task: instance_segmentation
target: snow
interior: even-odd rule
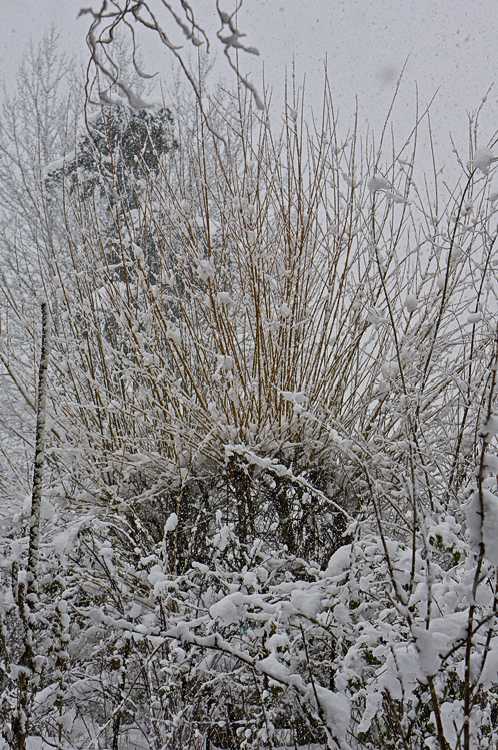
[[[414,628],[414,635],[416,635],[416,642],[421,672],[426,677],[432,676],[438,672],[440,668],[442,659],[449,641],[449,635],[443,625],[442,632],[438,632],[432,622],[429,631],[424,627]],[[464,626],[458,628],[458,634],[463,635],[465,631]]]
[[[272,652],[277,652],[279,648],[283,648],[289,643],[289,639],[287,635],[283,633],[276,633],[266,640],[266,644],[267,648]]]
[[[167,582],[167,578],[161,566],[156,563],[151,569],[148,575],[149,582],[155,589],[159,590],[162,585]]]
[[[228,292],[224,291],[221,291],[217,293],[217,300],[219,304],[223,305],[230,306],[234,304],[233,300],[231,296]]]
[[[449,747],[457,747],[460,745],[461,741],[456,728],[462,725],[463,718],[464,714],[463,709],[463,701],[453,700],[455,701],[448,700],[443,702],[440,708],[441,718],[445,737],[449,743]],[[433,712],[431,716],[432,721],[435,721]]]
[[[217,355],[217,369],[223,371],[229,372],[233,369],[235,364],[233,356],[221,355]]]
[[[311,618],[315,617],[320,609],[321,599],[321,593],[319,590],[307,589],[297,589],[292,592],[290,601],[296,612],[297,612]]]
[[[498,476],[498,455],[492,453],[488,450],[485,457],[484,465],[488,469],[493,473]]]
[[[483,487],[479,490],[475,491],[465,507],[471,542],[476,550],[481,540],[484,544],[484,553],[486,558],[495,565],[498,565],[498,497],[488,489]]]
[[[411,313],[415,312],[418,306],[418,301],[415,295],[411,294],[410,294],[406,296],[405,301],[405,307],[409,313]]]
[[[498,160],[498,157],[495,156],[489,147],[482,147],[477,149],[474,155],[473,162],[473,167],[478,170],[480,170],[483,174],[488,175],[492,164]]]
[[[282,303],[278,310],[279,316],[283,319],[288,319],[291,315],[292,311],[290,306],[286,303]]]
[[[291,676],[288,667],[280,662],[274,653],[272,653],[267,657],[256,662],[256,667],[257,671],[264,674],[278,682],[288,683]]]
[[[304,405],[307,401],[307,397],[306,393],[302,392],[280,391],[280,394],[284,400],[288,401],[292,403],[300,406]]]
[[[380,175],[375,175],[368,180],[367,186],[371,194],[373,194],[378,191],[392,191],[393,187],[391,183],[386,179]]]
[[[167,321],[166,328],[166,338],[177,345],[181,343],[181,335],[180,331],[173,321]]]
[[[498,414],[491,414],[486,420],[481,430],[481,433],[488,436],[488,438],[498,435]]]
[[[498,636],[491,639],[489,648],[480,679],[480,683],[484,686],[496,686],[498,683]]]
[[[327,577],[332,577],[340,575],[349,570],[351,566],[352,554],[352,545],[348,544],[343,546],[336,550],[329,560],[327,567],[323,575]]]
[[[232,596],[228,595],[211,606],[209,610],[210,616],[214,619],[216,619],[224,625],[230,625],[239,622],[240,618],[240,614],[239,609],[235,603]]]
[[[357,728],[358,733],[363,733],[368,731],[371,725],[373,719],[381,707],[383,698],[381,692],[373,690],[367,692],[365,708],[360,722]]]
[[[82,523],[82,522],[70,525],[55,534],[52,540],[52,546],[59,555],[64,555],[74,543]]]
[[[200,259],[197,269],[197,273],[202,282],[206,282],[215,278],[215,267],[210,259]]]
[[[176,529],[178,525],[178,517],[176,513],[172,512],[169,516],[164,526],[165,533],[170,532],[176,530]]]
[[[317,685],[315,688],[321,708],[325,715],[328,726],[334,735],[341,740],[345,739],[351,716],[351,703],[349,699],[345,694],[332,691],[324,687]]]

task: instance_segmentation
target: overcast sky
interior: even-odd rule
[[[461,143],[465,132],[467,112],[474,109],[498,73],[498,0],[334,0],[245,0],[239,23],[240,28],[247,33],[247,43],[258,47],[262,56],[254,63],[249,60],[250,69],[258,73],[264,63],[266,80],[276,89],[281,89],[285,68],[290,65],[294,56],[299,77],[307,75],[307,86],[312,102],[319,102],[324,57],[328,57],[329,70],[339,109],[346,114],[352,111],[355,95],[359,96],[361,121],[368,120],[376,130],[384,118],[398,73],[407,56],[408,66],[394,121],[406,125],[413,120],[414,82],[418,83],[422,97],[426,99],[439,87],[439,94],[433,110],[438,147],[449,154],[448,132],[453,131]],[[68,50],[84,54],[82,40],[88,19],[76,19],[78,8],[92,4],[92,0],[2,0],[2,36],[0,44],[0,62],[4,78],[11,81],[30,38],[36,41],[52,22],[60,28]],[[498,87],[489,97],[482,132],[483,141],[487,139],[498,124]],[[168,55],[149,43],[144,36],[145,57],[155,69],[168,73],[171,65]],[[192,3],[206,27],[216,30],[215,0],[197,0]],[[231,0],[224,7],[231,9]]]

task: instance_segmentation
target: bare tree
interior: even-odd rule
[[[30,480],[27,468],[33,447],[28,426],[35,418],[33,388],[38,338],[35,334],[39,296],[43,291],[42,259],[56,252],[58,224],[56,206],[47,203],[45,180],[47,166],[70,149],[75,137],[77,113],[82,110],[82,86],[78,84],[71,59],[60,50],[58,33],[51,28],[38,43],[30,46],[19,68],[12,93],[5,92],[0,110],[0,375],[0,460],[3,498],[8,497],[11,509],[13,487],[22,487],[26,493]]]

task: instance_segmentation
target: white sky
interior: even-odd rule
[[[448,131],[455,133],[459,142],[464,143],[467,112],[476,108],[487,88],[498,76],[498,2],[493,0],[245,0],[238,26],[248,34],[247,43],[258,47],[262,55],[256,61],[248,60],[244,63],[258,75],[264,62],[266,80],[277,90],[281,90],[285,67],[290,65],[294,56],[299,79],[306,74],[309,94],[315,104],[319,103],[323,62],[326,55],[339,110],[347,114],[353,110],[355,94],[359,96],[361,121],[368,121],[376,130],[380,127],[389,103],[397,75],[406,57],[409,62],[394,121],[405,128],[413,121],[414,83],[418,83],[424,101],[439,87],[438,99],[433,109],[437,146],[444,155],[449,153]],[[2,0],[2,34],[0,42],[0,65],[4,79],[10,82],[31,37],[35,42],[52,22],[61,29],[68,50],[84,51],[82,40],[88,19],[75,20],[81,5],[100,4],[95,0]],[[498,123],[498,86],[489,97],[482,130],[482,139],[487,140]],[[145,39],[145,59],[157,70],[168,72],[172,64],[167,53]],[[215,0],[190,0],[201,20],[212,29],[216,29]],[[231,10],[233,0],[226,0],[225,9]],[[150,0],[152,5],[159,5],[158,0]]]

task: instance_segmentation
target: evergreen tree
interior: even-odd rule
[[[100,112],[88,124],[87,131],[81,136],[76,145],[74,156],[48,174],[48,186],[59,183],[64,178],[68,179],[70,192],[79,191],[79,196],[85,199],[94,196],[108,199],[108,208],[115,206],[117,202],[129,208],[136,207],[138,183],[159,170],[162,156],[178,147],[173,132],[173,120],[170,110],[164,107],[153,110],[133,110],[124,103],[114,102],[102,105]]]

